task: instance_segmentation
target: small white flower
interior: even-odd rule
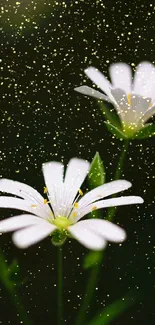
[[[86,75],[107,95],[101,93],[90,87],[84,85],[80,87],[75,88],[75,90],[81,93],[100,99],[107,101],[113,104],[117,111],[122,123],[123,132],[129,135],[134,133],[142,128],[147,120],[149,120],[155,113],[155,66],[148,62],[141,62],[137,67],[134,77],[132,82],[132,71],[130,66],[124,63],[117,63],[110,65],[109,72],[112,83],[109,82],[103,74],[94,67],[90,67],[85,70]]]
[[[143,202],[143,198],[136,196],[128,196],[103,200],[102,198],[120,192],[129,188],[132,184],[125,180],[113,181],[98,187],[92,190],[83,196],[83,194],[80,188],[89,170],[89,163],[80,159],[74,158],[69,161],[63,181],[64,168],[63,164],[58,162],[51,162],[43,164],[43,170],[46,186],[43,192],[48,194],[48,201],[41,196],[36,190],[26,184],[6,179],[0,179],[0,191],[8,193],[18,197],[0,196],[0,207],[5,208],[11,208],[28,212],[28,214],[23,214],[6,219],[0,222],[0,232],[16,231],[13,235],[13,242],[20,248],[26,248],[38,242],[48,236],[52,234],[53,241],[55,244],[63,241],[67,236],[71,236],[75,238],[86,247],[93,250],[99,250],[104,248],[107,241],[119,242],[123,241],[126,237],[125,231],[112,223],[101,219],[91,219],[80,221],[79,220],[89,213],[96,209],[139,203]]]

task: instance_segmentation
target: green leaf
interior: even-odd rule
[[[111,104],[106,103],[106,104],[102,102],[99,102],[99,107],[101,111],[105,116],[105,117],[107,120],[108,121],[112,124],[119,128],[120,127],[121,127],[120,119],[119,118],[114,108],[111,108]]]
[[[100,311],[97,316],[86,325],[107,325],[109,324],[125,311],[129,308],[135,303],[135,299],[132,299],[132,297],[131,293],[116,301],[109,306]]]
[[[100,251],[92,251],[88,253],[85,258],[84,261],[83,267],[86,269],[93,267],[99,264],[100,264],[100,263],[102,260],[103,253],[102,255]]]
[[[104,184],[105,180],[105,169],[102,161],[98,152],[96,152],[96,153],[91,164],[90,169],[88,176],[88,183],[89,189],[92,189],[101,185]],[[101,216],[101,215],[100,211],[96,210],[95,210],[91,213],[91,217],[94,218],[100,218]]]
[[[19,265],[17,261],[15,260],[14,260],[11,265],[10,265],[8,269],[8,273],[10,273],[10,275],[17,275],[19,272]]]
[[[151,123],[147,123],[145,126],[134,134],[133,138],[139,139],[143,139],[151,137],[155,135],[155,125]]]
[[[98,152],[96,152],[96,153],[91,164],[88,176],[88,184],[90,189],[92,189],[101,185],[104,184],[105,180],[105,169],[102,161]]]
[[[120,129],[109,122],[105,122],[107,121],[103,122],[106,124],[108,130],[117,138],[121,140],[126,139],[127,139],[127,137],[124,132],[120,130]]]

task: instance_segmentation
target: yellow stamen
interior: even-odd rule
[[[92,207],[92,211],[96,210],[97,208],[98,207],[94,206]]]
[[[48,188],[46,187],[44,187],[44,193],[45,195],[48,191]]]
[[[75,208],[78,208],[78,202],[75,202],[74,205]]]
[[[131,106],[131,96],[130,92],[127,96],[129,106],[130,104]]]
[[[150,102],[149,107],[151,107],[152,106],[152,102]]]
[[[46,199],[44,199],[44,204],[47,204],[52,202],[50,201],[49,201]]]
[[[83,196],[83,193],[81,189],[78,190],[80,191],[78,191],[81,196]]]
[[[77,216],[77,213],[75,212],[73,212],[72,216],[75,217]]]

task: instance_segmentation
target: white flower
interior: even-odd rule
[[[96,209],[104,208],[114,206],[142,203],[143,199],[137,196],[128,196],[103,200],[102,198],[120,192],[129,188],[132,184],[125,180],[113,181],[98,187],[92,190],[83,196],[83,194],[80,188],[89,170],[89,163],[80,159],[74,158],[69,161],[64,180],[63,179],[64,167],[62,163],[56,162],[51,162],[43,164],[43,170],[46,186],[43,193],[47,193],[49,201],[45,199],[33,188],[25,184],[7,179],[0,179],[0,191],[8,193],[18,197],[0,196],[0,207],[5,208],[11,208],[28,212],[27,214],[23,214],[8,218],[0,222],[0,232],[16,231],[13,235],[13,242],[20,248],[26,248],[38,242],[47,236],[52,234],[54,243],[64,240],[67,236],[71,236],[75,238],[86,247],[93,250],[99,250],[104,248],[107,241],[119,242],[123,241],[126,237],[125,231],[112,223],[101,219],[91,219],[80,221],[79,220],[89,213]]]
[[[155,113],[155,66],[148,62],[141,62],[137,67],[134,78],[132,82],[132,71],[130,66],[124,63],[118,63],[110,65],[109,72],[112,83],[109,82],[104,75],[95,68],[94,67],[90,67],[85,70],[86,75],[107,95],[101,93],[90,87],[84,85],[80,87],[75,88],[75,90],[81,93],[100,99],[107,101],[113,104],[116,109],[122,123],[123,130],[127,135],[131,135],[142,128],[147,120],[149,120]]]

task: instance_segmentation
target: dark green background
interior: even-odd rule
[[[90,160],[98,150],[105,164],[107,174],[107,181],[112,180],[122,144],[119,140],[115,140],[105,129],[103,117],[99,111],[95,99],[87,98],[74,92],[74,87],[86,83],[91,86],[91,82],[86,77],[83,72],[84,68],[92,65],[98,68],[108,76],[108,68],[110,63],[121,61],[132,64],[133,68],[142,60],[155,61],[155,3],[147,1],[67,1],[55,3],[51,1],[20,1],[20,6],[15,5],[15,1],[1,1],[1,6],[0,35],[0,137],[1,141],[0,150],[0,175],[32,185],[42,193],[44,184],[41,168],[42,163],[51,160],[61,160],[67,163],[70,158],[75,156]],[[155,184],[154,151],[155,138],[142,141],[136,141],[130,144],[123,175],[122,177],[132,182],[134,187],[126,194],[140,195],[146,200],[142,206],[120,207],[115,220],[126,229],[129,238],[122,246],[116,245],[109,245],[96,292],[94,298],[93,307],[89,312],[89,317],[93,316],[98,310],[124,295],[131,288],[140,293],[140,301],[126,313],[113,322],[114,325],[154,325],[154,319],[154,252]],[[21,277],[27,281],[20,288],[21,295],[35,324],[56,324],[56,309],[57,249],[52,246],[48,238],[37,245],[25,251],[20,251],[13,246],[10,235],[1,236],[1,246],[9,263],[16,257],[19,262],[21,270]],[[88,277],[88,272],[82,269],[83,259],[87,252],[77,241],[66,242],[64,249],[64,305],[65,311],[64,324],[74,324],[84,291],[86,281]],[[7,324],[16,325],[20,324],[15,311],[3,287],[0,287],[0,324]],[[1,210],[1,217],[13,215],[12,211]]]

